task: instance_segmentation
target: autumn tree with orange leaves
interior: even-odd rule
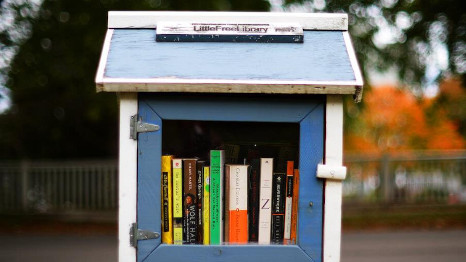
[[[348,116],[353,116],[355,121],[348,129],[345,138],[345,151],[371,153],[380,153],[413,150],[443,150],[464,149],[466,144],[464,136],[460,133],[461,127],[464,128],[466,97],[465,91],[458,79],[450,79],[441,83],[439,95],[431,99],[423,98],[418,98],[409,91],[391,86],[383,86],[373,88],[364,94],[364,107],[360,110],[355,104],[347,103]]]

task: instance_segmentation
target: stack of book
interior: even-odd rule
[[[198,244],[211,245],[256,243],[261,244],[296,244],[297,235],[296,233],[298,208],[299,170],[294,168],[294,161],[286,161],[286,173],[274,173],[274,158],[253,159],[249,164],[233,164],[225,163],[225,152],[221,150],[211,150],[209,162],[194,158],[176,158],[170,155],[162,155],[162,242],[166,244]]]

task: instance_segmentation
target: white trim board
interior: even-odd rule
[[[118,230],[118,256],[120,262],[127,261],[136,261],[136,249],[130,245],[130,239],[129,234],[132,223],[136,223],[137,215],[137,141],[130,139],[130,119],[132,115],[137,114],[138,106],[137,93],[119,93],[119,99],[120,115],[119,132],[119,200],[118,219],[119,223]]]
[[[355,102],[360,102],[362,99],[362,92],[363,80],[362,75],[359,64],[358,63],[355,51],[352,43],[351,38],[348,32],[343,32],[343,35],[346,47],[350,61],[356,80],[356,85],[361,87],[359,91],[356,93],[354,98]]]
[[[100,83],[104,81],[104,74],[106,65],[111,43],[111,41],[113,34],[114,30],[112,29],[108,29],[105,37],[101,55],[99,62],[98,69],[96,74],[95,81],[96,83]]]
[[[342,202],[342,181],[325,179],[324,206],[323,251],[323,262],[340,262],[341,235],[341,224]],[[336,95],[328,95],[327,99],[325,117],[326,124],[325,131],[325,164],[330,165],[341,166],[343,161],[343,100],[342,96]]]
[[[108,14],[108,28],[155,28],[160,21],[170,22],[174,21],[183,22],[223,23],[300,23],[304,30],[333,30],[348,31],[348,15],[340,13],[331,14],[327,13],[294,13],[250,12],[184,12],[162,11],[110,11]]]

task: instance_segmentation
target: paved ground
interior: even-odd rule
[[[454,231],[430,231],[378,233],[376,232],[349,233],[343,235],[342,244],[342,262],[367,262],[372,261],[383,262],[388,261],[405,262],[431,262],[436,261],[461,262],[466,261],[466,230],[458,230]]]
[[[374,261],[378,262],[393,261],[402,262],[406,261],[413,262],[420,261],[424,262],[443,261],[453,262],[458,261],[466,261],[466,230],[458,230],[454,231],[432,231],[394,232],[390,233],[384,232],[375,232],[347,233],[343,234],[342,253],[342,262],[365,262]],[[70,262],[80,261],[93,262],[104,262],[117,261],[117,241],[115,236],[23,236],[14,236],[0,235],[0,261],[24,261],[47,262],[63,261]]]

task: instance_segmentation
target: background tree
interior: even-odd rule
[[[288,10],[309,11],[344,12],[348,13],[350,18],[349,28],[360,63],[366,76],[372,70],[386,71],[391,70],[396,71],[401,81],[420,92],[427,85],[451,74],[460,75],[465,79],[466,67],[466,12],[466,2],[461,0],[378,0],[374,1],[362,0],[314,0],[310,1],[302,0],[284,0]]]
[[[448,112],[456,113],[457,104],[444,105],[445,95],[441,94],[431,99],[419,100],[411,91],[390,86],[376,87],[366,93],[365,106],[360,112],[355,104],[348,104],[350,114],[357,112],[359,120],[353,129],[348,130],[348,134],[345,138],[345,150],[371,153],[380,153],[410,150],[451,150],[464,149],[466,141],[460,133],[459,122],[455,119],[448,117]],[[458,85],[454,92],[456,101],[465,100],[466,96],[462,89]],[[450,80],[442,85],[458,84],[458,80]],[[460,110],[464,115],[464,109]],[[449,93],[453,89],[449,88]]]
[[[463,1],[457,0],[432,1],[409,0],[379,0],[375,1],[315,0],[311,1],[291,0],[280,1],[250,0],[142,0],[138,1],[104,0],[97,1],[87,0],[76,1],[46,0],[41,4],[39,0],[0,0],[0,85],[0,104],[7,92],[1,88],[3,84],[11,90],[12,106],[8,112],[0,115],[0,158],[115,157],[117,150],[117,104],[114,94],[95,94],[94,78],[106,28],[107,10],[208,10],[267,11],[272,6],[273,10],[291,10],[345,12],[350,14],[350,29],[360,62],[366,76],[373,69],[394,69],[402,80],[417,88],[442,76],[438,72],[463,75],[466,70],[465,59],[465,10]],[[434,57],[440,53],[446,63],[433,63]]]
[[[107,11],[112,10],[251,10],[266,11],[269,6],[267,1],[257,0],[183,1],[179,0],[169,1],[152,0],[142,1],[119,1],[115,0],[85,1],[45,0],[35,16],[30,13],[32,3],[25,1],[15,3],[11,12],[15,12],[17,22],[15,27],[27,27],[21,33],[26,34],[30,30],[30,37],[26,39],[16,39],[4,30],[1,37],[4,49],[17,43],[20,47],[11,64],[6,85],[12,92],[13,107],[6,114],[0,115],[0,158],[43,158],[116,157],[118,132],[117,101],[115,95],[104,93],[96,94],[94,79],[107,26]]]

